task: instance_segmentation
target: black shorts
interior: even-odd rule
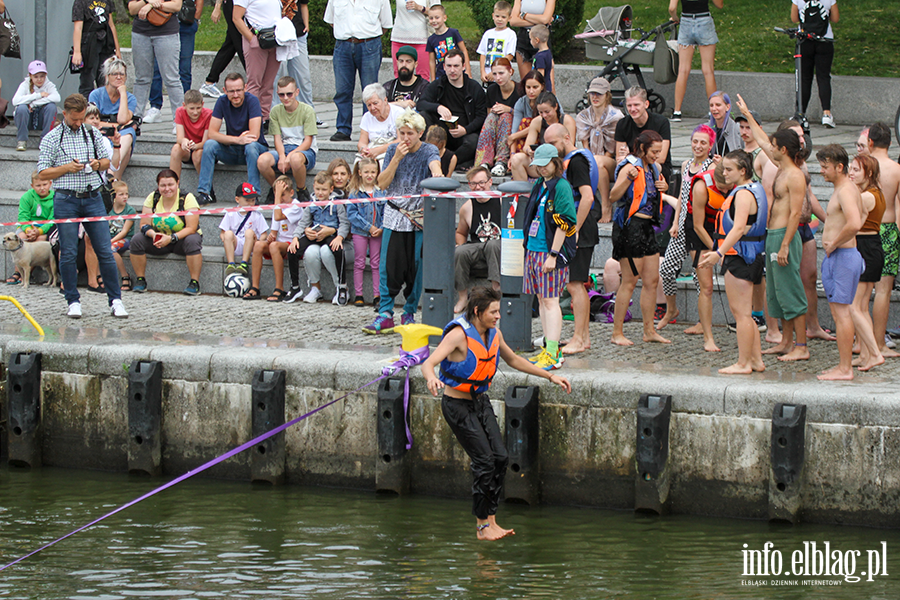
[[[530,28],[518,28],[517,34],[516,53],[522,55],[526,63],[531,64],[536,53],[537,53],[537,49],[532,46],[530,39]]]
[[[798,230],[802,244],[805,244],[806,242],[814,240],[814,235],[808,223],[798,225]]]
[[[869,235],[857,235],[856,239],[857,243],[857,248],[865,263],[865,269],[859,279],[860,282],[871,283],[880,281],[884,265],[884,253],[882,245],[880,235],[876,234]]]
[[[612,237],[613,249],[612,257],[615,261],[630,258],[641,258],[661,253],[653,227],[652,220],[634,216],[629,220],[624,229],[619,228],[615,223],[613,227]]]
[[[748,265],[743,258],[737,255],[726,255],[723,260],[721,271],[722,276],[728,271],[736,278],[751,282],[752,284],[756,285],[762,282],[765,264],[765,254],[759,254],[753,262]]]
[[[585,282],[589,281],[590,269],[594,248],[592,245],[591,247],[577,247],[575,256],[568,262],[569,270],[569,282]]]
[[[193,152],[198,148],[195,148],[188,151],[189,152],[188,157],[187,159],[182,159],[182,164],[192,164],[192,158]]]
[[[684,228],[685,234],[685,246],[688,251],[704,251],[711,250],[699,237],[694,228],[692,223],[689,223],[686,219]],[[712,233],[707,230],[707,233],[710,233],[710,237],[712,237]]]

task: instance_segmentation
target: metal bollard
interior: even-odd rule
[[[7,405],[9,437],[8,444],[8,465],[16,467],[40,468],[42,460],[40,424],[41,426],[41,371],[42,355],[38,353],[15,353],[11,358],[7,368]]]
[[[672,398],[668,395],[656,395],[644,394],[640,397],[636,414],[637,418],[636,449],[635,510],[664,514],[668,513],[670,482],[670,476],[668,467],[669,443],[669,430]]]
[[[377,434],[378,456],[376,460],[376,492],[391,492],[402,495],[409,492],[409,471],[407,461],[405,460],[407,440],[404,404],[404,377],[390,377],[379,382],[377,401]]]
[[[539,388],[535,386],[509,386],[504,399],[506,404],[505,419],[506,444],[509,455],[509,465],[504,485],[506,501],[520,501],[532,505],[539,504],[541,496],[541,485],[539,467]]]
[[[507,344],[515,351],[532,350],[532,311],[533,295],[523,293],[524,239],[524,215],[528,197],[532,187],[528,182],[518,181],[510,181],[499,185],[498,190],[504,193],[520,194],[513,219],[506,219],[505,226],[501,232],[501,317],[499,325]],[[513,197],[505,197],[502,204],[502,215],[509,215]]]
[[[252,396],[251,436],[255,438],[285,423],[285,406],[286,372],[282,370],[257,370],[254,374],[251,386]],[[285,432],[280,433],[258,443],[251,452],[251,481],[263,481],[276,485],[284,484],[286,454],[285,445]]]
[[[770,520],[777,520],[795,523],[799,521],[801,505],[802,478],[805,456],[805,430],[806,406],[801,404],[796,405],[777,403],[774,408],[772,420],[771,437],[768,511]]]
[[[131,365],[128,374],[128,423],[129,431],[128,454],[128,468],[130,472],[142,472],[158,477],[161,473],[161,424],[162,378],[163,366],[160,361],[150,361],[134,360]]]
[[[456,301],[454,265],[456,219],[457,212],[455,198],[427,196],[424,201],[423,261],[427,260],[427,268],[423,268],[422,323],[442,328],[453,319],[453,307]],[[451,178],[435,177],[423,180],[421,184],[426,194],[430,192],[448,192],[456,190],[460,183]]]

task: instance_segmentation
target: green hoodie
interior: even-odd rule
[[[54,218],[54,191],[51,189],[48,195],[44,198],[40,198],[34,189],[30,189],[20,198],[18,218],[19,222],[51,220]],[[47,223],[39,226],[45,236],[53,226],[53,224]],[[20,226],[17,231],[21,231],[24,228]]]

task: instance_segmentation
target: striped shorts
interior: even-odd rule
[[[549,273],[542,273],[542,267],[549,254],[540,252],[526,251],[523,282],[523,294],[535,294],[543,298],[550,298],[559,297],[562,291],[569,281],[569,269],[568,265],[560,267]],[[563,260],[558,257],[558,261]]]

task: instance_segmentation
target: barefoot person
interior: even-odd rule
[[[853,302],[860,276],[865,269],[865,262],[856,247],[856,236],[862,225],[862,199],[859,191],[847,175],[849,159],[845,150],[838,144],[829,144],[817,152],[816,157],[820,164],[823,178],[834,185],[834,191],[828,204],[827,217],[822,236],[822,242],[826,255],[822,265],[822,280],[835,324],[840,361],[838,365],[819,374],[818,378],[822,380],[853,380],[852,359],[852,346],[855,329],[860,338],[861,345],[867,345],[874,356],[875,341],[865,319],[858,312]]]
[[[728,152],[721,165],[725,183],[733,189],[721,206],[716,218],[716,231],[719,242],[716,250],[706,254],[698,266],[698,270],[710,270],[721,258],[729,306],[736,320],[737,337],[739,353],[738,363],[718,370],[723,374],[749,374],[754,371],[765,371],[765,366],[762,360],[759,332],[756,324],[752,317],[752,285],[761,281],[765,262],[765,245],[767,202],[762,184],[752,181],[753,169],[751,155],[743,150]]]
[[[496,523],[496,514],[509,458],[487,393],[501,357],[511,367],[528,374],[546,378],[570,394],[571,386],[567,379],[535,366],[524,358],[515,354],[505,342],[497,325],[500,318],[500,291],[481,286],[469,294],[465,315],[453,320],[445,327],[442,341],[421,366],[429,391],[435,396],[443,389],[442,412],[449,426],[471,460],[473,480],[473,513],[476,518],[477,540],[496,540],[515,533],[512,529],[503,529]],[[435,376],[435,368],[440,364],[440,378]]]
[[[781,319],[783,324],[783,338],[781,343],[762,352],[765,354],[779,354],[779,361],[805,360],[809,358],[806,334],[806,314],[808,305],[800,275],[800,266],[802,255],[802,244],[800,236],[796,235],[807,191],[806,178],[794,160],[801,150],[800,139],[796,132],[789,129],[778,131],[769,139],[753,117],[743,99],[738,94],[738,106],[750,125],[754,138],[769,158],[778,168],[773,184],[773,201],[770,211],[766,242],[766,288],[769,313],[771,317]],[[797,339],[794,344],[794,333]]]
[[[659,280],[659,247],[653,228],[654,224],[659,222],[662,212],[662,195],[668,186],[658,167],[657,162],[664,146],[662,137],[653,130],[645,130],[634,139],[633,150],[617,167],[616,181],[610,193],[611,200],[619,203],[614,212],[612,237],[613,247],[612,257],[620,262],[622,282],[616,296],[612,343],[622,346],[634,345],[624,334],[623,329],[625,314],[638,279],[643,280],[640,302],[643,325],[643,342],[671,343],[656,331],[653,320],[656,303],[656,293]]]

